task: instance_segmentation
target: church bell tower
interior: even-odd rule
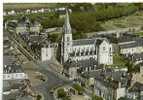
[[[68,10],[66,8],[65,24],[64,22],[63,28],[63,32],[61,46],[61,63],[63,63],[67,61],[69,57],[69,54],[72,50],[72,31],[70,23]]]

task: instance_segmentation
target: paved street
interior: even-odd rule
[[[53,96],[54,95],[50,94],[50,90],[53,88],[55,88],[59,86],[60,84],[60,86],[63,85],[73,83],[64,79],[66,78],[59,76],[59,75],[52,72],[48,70],[49,65],[48,67],[48,65],[44,63],[42,65],[41,63],[37,65],[40,67],[38,68],[41,73],[45,74],[48,78],[48,80],[44,83],[37,86],[34,88],[43,93],[45,100],[54,100]]]
[[[34,86],[35,90],[36,90],[44,95],[44,100],[54,100],[53,96],[54,95],[50,94],[50,90],[60,85],[60,86],[63,85],[70,83],[71,83],[71,82],[67,80],[64,76],[61,75],[57,72],[52,69],[53,66],[56,66],[56,63],[55,65],[52,63],[44,63],[40,62],[36,64],[38,65],[37,71],[39,71],[48,77],[48,80],[45,82],[35,87]],[[35,64],[35,60],[31,54],[24,48],[23,48],[22,44],[21,44],[17,41],[16,41],[17,39],[11,37],[12,35],[12,34],[10,35],[9,33],[10,37],[12,38],[10,38],[17,46],[17,47],[21,52],[22,53],[28,58],[30,58],[30,60],[34,61],[33,64],[34,62]]]

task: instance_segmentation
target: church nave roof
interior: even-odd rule
[[[81,39],[77,40],[73,40],[73,46],[84,45],[89,45],[94,44],[96,40],[94,39]]]

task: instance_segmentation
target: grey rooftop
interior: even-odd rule
[[[73,46],[84,45],[93,45],[94,44],[96,40],[94,39],[81,39],[77,40],[73,40]]]
[[[109,87],[118,88],[118,83],[120,82],[122,87],[123,87],[127,86],[128,76],[126,72],[126,71],[121,70],[115,71],[114,69],[109,68],[105,69],[99,69],[101,70],[85,73],[83,75],[84,77],[93,78],[95,78],[95,80],[101,81],[99,82],[105,86]]]
[[[22,65],[12,64],[10,65],[4,66],[3,69],[4,74],[16,73],[20,73],[24,72],[24,71],[21,66]]]

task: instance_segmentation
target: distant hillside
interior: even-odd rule
[[[86,33],[88,33],[98,31],[110,30],[127,27],[136,26],[142,26],[143,24],[143,3],[136,4],[132,3],[110,3],[112,4],[104,3],[93,4],[89,3],[48,3],[32,4],[34,3],[29,4],[23,3],[25,4],[4,4],[4,9],[24,9],[31,8],[29,9],[44,8],[50,8],[67,7],[71,9],[72,9],[72,13],[70,15],[70,19],[71,25],[74,31],[73,32],[74,36],[76,36],[76,38],[81,38],[86,36],[85,32]],[[36,20],[40,22],[42,24],[43,28],[62,27],[64,22],[64,19],[59,17],[61,15],[55,12],[51,12],[49,13],[44,13],[26,14],[22,14],[11,16],[6,16],[5,15],[4,20],[17,19],[21,19],[21,16],[26,16],[30,18],[32,20]]]

